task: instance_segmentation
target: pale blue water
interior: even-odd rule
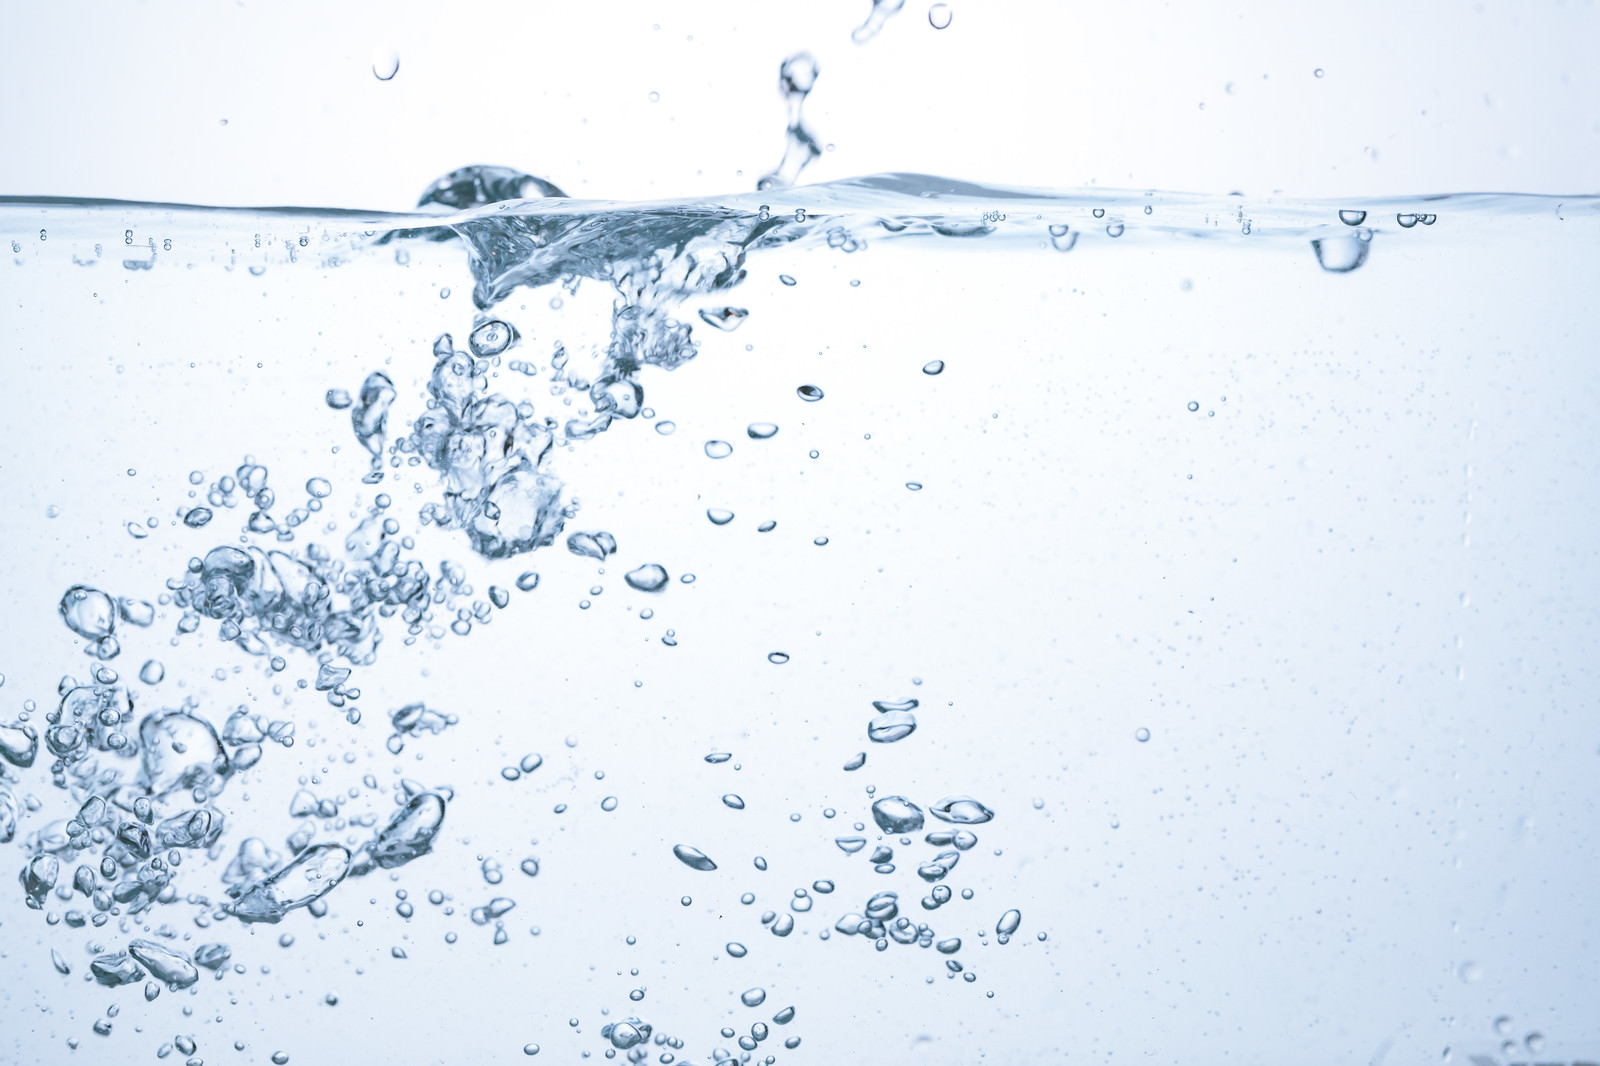
[[[0,205],[11,408],[0,447],[9,507],[0,562],[10,619],[0,657],[0,837],[18,880],[0,904],[6,1060],[288,1062],[626,1059],[641,1062],[1436,1061],[1592,1061],[1600,1052],[1594,997],[1597,776],[1596,337],[1588,300],[1600,218],[1597,198],[1450,194],[1322,203],[1151,192],[1010,190],[902,174],[682,203],[583,202],[515,171],[468,171],[439,182],[415,215],[7,199]]]

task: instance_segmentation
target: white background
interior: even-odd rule
[[[396,209],[408,207],[431,178],[465,163],[507,164],[550,178],[575,196],[648,199],[747,190],[781,155],[783,118],[775,77],[784,56],[810,48],[823,69],[807,110],[820,140],[835,147],[805,175],[813,181],[888,170],[914,170],[1009,184],[1105,186],[1319,196],[1478,190],[1571,193],[1600,189],[1600,13],[1593,2],[1410,0],[1404,3],[1089,3],[956,0],[948,29],[932,29],[922,0],[911,0],[863,47],[849,39],[870,5],[864,0],[565,3],[8,3],[0,65],[0,193]],[[383,84],[370,72],[374,52],[398,51],[400,74]]]

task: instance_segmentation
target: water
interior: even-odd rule
[[[1600,1040],[1582,981],[1595,931],[1594,622],[1597,374],[1587,310],[1600,199],[1452,194],[1322,202],[1136,191],[1010,189],[900,173],[794,188],[792,154],[766,189],[687,203],[568,200],[549,182],[502,168],[459,170],[428,186],[417,213],[250,211],[67,200],[0,202],[11,382],[3,569],[12,620],[0,656],[0,838],[14,879],[0,906],[7,945],[8,1059],[52,1062],[75,1039],[104,1061],[146,1061],[165,1044],[210,1061],[544,1059],[851,1061],[1038,1061],[1193,1053],[1394,1061],[1470,1047],[1577,1056]],[[803,79],[791,60],[791,144],[804,146]],[[418,1029],[410,1015],[419,987],[446,1024]]]

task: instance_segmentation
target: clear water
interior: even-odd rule
[[[788,153],[768,189],[704,202],[590,203],[514,171],[469,170],[440,180],[410,216],[9,199],[0,204],[10,409],[4,422],[6,643],[0,653],[0,835],[17,880],[0,898],[7,1061],[347,1061],[917,1062],[1570,1060],[1600,1054],[1594,1003],[1599,722],[1594,709],[1600,432],[1591,293],[1600,199],[1459,195],[1320,203],[1138,192],[1010,190],[905,174],[784,188],[809,158],[794,60]]]

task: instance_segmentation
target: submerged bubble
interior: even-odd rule
[[[799,386],[796,391],[798,396],[803,400],[809,402],[815,402],[821,400],[824,395],[823,390],[816,386],[807,384]]]
[[[1316,239],[1311,242],[1319,265],[1326,271],[1336,273],[1350,272],[1360,267],[1366,260],[1370,249],[1372,232],[1364,229],[1351,234],[1344,234]]]
[[[58,611],[64,623],[75,633],[87,640],[99,641],[112,635],[118,615],[112,597],[102,591],[81,585],[73,585],[63,596],[58,606]]]
[[[1144,727],[1138,727],[1135,732],[1135,738],[1138,742],[1143,743],[1149,740],[1151,735],[1149,730]]]
[[[1015,933],[1020,926],[1021,918],[1020,912],[1015,909],[1009,909],[1001,916],[996,925],[996,933],[1001,936],[1009,936]]]
[[[328,407],[337,410],[349,409],[353,401],[349,392],[343,389],[328,389],[325,395],[325,401]]]
[[[732,521],[735,516],[731,510],[712,508],[706,511],[707,518],[715,525],[720,526],[725,525]]]
[[[703,872],[710,872],[717,869],[717,865],[701,851],[691,846],[683,844],[673,846],[673,852],[678,859],[692,869]]]
[[[941,30],[949,27],[952,21],[952,12],[948,4],[942,2],[931,5],[928,11],[928,22],[935,30]]]
[[[748,311],[743,308],[727,306],[719,308],[709,308],[701,309],[699,313],[700,318],[708,324],[722,331],[730,332],[738,328],[748,316]]]
[[[748,425],[747,434],[750,438],[759,440],[772,438],[777,433],[779,428],[776,424],[765,422],[756,422]]]
[[[897,835],[916,831],[924,825],[924,818],[922,810],[903,796],[885,796],[874,802],[871,809],[874,821],[886,834]]]
[[[569,551],[573,554],[603,561],[608,556],[617,550],[616,540],[610,533],[603,531],[577,532],[569,535],[566,543]]]
[[[270,876],[242,887],[234,901],[226,907],[229,913],[247,923],[276,923],[291,911],[320,899],[340,883],[349,869],[351,856],[347,849],[337,844],[328,843],[307,847],[289,864]]]
[[[710,459],[720,459],[728,457],[733,451],[732,445],[726,441],[718,440],[710,440],[705,443],[704,452]]]
[[[882,712],[868,724],[868,736],[870,741],[881,744],[897,742],[911,735],[918,728],[914,715],[908,710],[897,709]]]
[[[865,764],[867,757],[866,752],[859,752],[845,763],[842,768],[844,771],[853,771],[859,769]]]
[[[1346,225],[1353,227],[1361,225],[1365,221],[1367,214],[1366,210],[1350,209],[1341,209],[1338,213],[1339,220]]]
[[[745,1006],[753,1008],[759,1006],[765,1001],[766,993],[764,989],[756,987],[747,990],[740,995],[741,1000]]]
[[[468,336],[469,347],[478,358],[485,358],[500,354],[513,345],[519,338],[518,331],[508,323],[498,320],[490,320],[476,327]]]
[[[742,798],[736,794],[731,793],[722,795],[721,800],[727,807],[738,810],[744,809],[745,804]]]
[[[957,824],[983,824],[993,819],[993,812],[976,800],[967,796],[949,796],[943,798],[929,808],[929,812],[942,821]]]
[[[790,657],[787,653],[780,651],[774,651],[769,653],[767,657],[768,661],[776,665],[782,665],[787,663]]]
[[[374,75],[379,81],[387,82],[393,79],[398,72],[400,61],[397,51],[390,47],[381,47],[372,53],[371,68]]]
[[[924,364],[922,371],[925,375],[935,376],[943,372],[945,368],[945,361],[936,359]]]
[[[636,590],[653,593],[660,592],[669,582],[667,571],[660,565],[652,563],[643,565],[625,574],[624,579],[627,584]]]

